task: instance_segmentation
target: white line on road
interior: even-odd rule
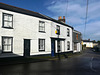
[[[92,71],[97,72],[94,68],[93,70],[93,65],[92,60],[93,62],[94,57],[92,57],[90,63],[90,67]]]

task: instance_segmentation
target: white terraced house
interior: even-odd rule
[[[64,16],[62,20],[60,16],[58,21],[49,17],[41,14],[39,13],[24,9],[9,5],[2,3],[0,3],[0,58],[4,57],[8,57],[25,56],[42,55],[46,54],[50,54],[51,56],[55,56],[55,55],[58,51],[62,53],[67,52],[73,52],[73,37],[72,39],[73,33],[73,27],[70,26],[64,23],[65,22],[65,18]]]

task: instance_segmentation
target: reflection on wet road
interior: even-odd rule
[[[100,53],[95,53],[90,50],[86,50],[82,55],[73,57],[71,58],[59,60],[48,61],[42,62],[33,63],[23,64],[12,65],[0,66],[0,75],[90,75],[88,74],[93,75],[100,75]]]

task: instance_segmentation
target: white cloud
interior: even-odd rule
[[[54,2],[52,2],[52,5],[47,6],[47,9],[53,13],[54,14],[56,15],[54,17],[51,15],[53,18],[57,19],[58,16],[65,16],[67,15],[66,19],[67,23],[68,24],[75,27],[75,29],[80,31],[80,32],[84,33],[85,22],[86,10],[86,1],[88,0],[69,0],[68,6],[68,10],[67,7],[67,2],[64,0],[65,1],[61,0],[54,0]],[[89,38],[99,40],[100,38],[99,39],[100,35],[100,30],[99,32],[100,24],[99,20],[100,18],[100,10],[99,10],[100,8],[99,3],[100,5],[100,0],[89,0],[88,16],[88,22],[86,26],[86,36],[87,40]]]

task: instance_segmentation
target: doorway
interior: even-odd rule
[[[55,40],[51,40],[51,55],[52,57],[55,56]]]
[[[24,56],[30,56],[30,39],[24,39]]]

